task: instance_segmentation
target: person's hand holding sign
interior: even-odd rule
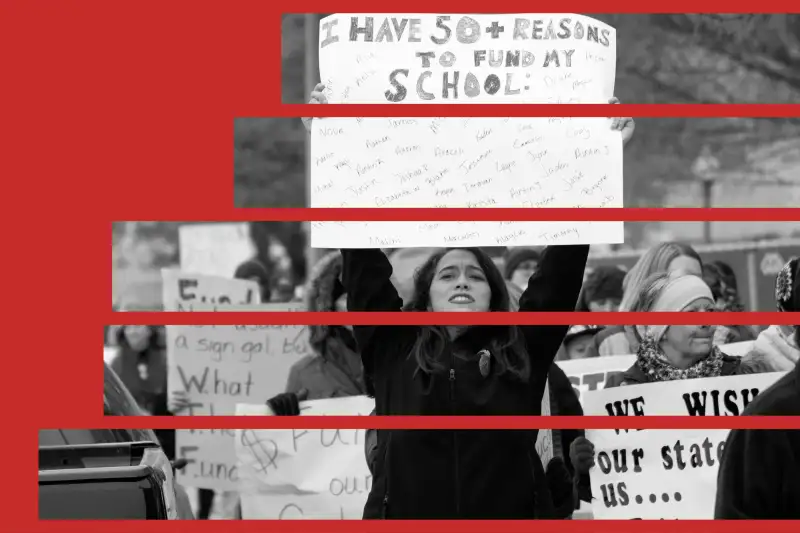
[[[327,98],[324,93],[325,85],[322,83],[318,83],[314,88],[310,96],[309,104],[328,104]],[[301,119],[306,129],[310,134],[311,128],[311,123],[313,119],[310,117],[304,117]]]
[[[630,117],[615,117],[612,121],[612,130],[617,130],[622,132],[623,147],[630,141],[635,129],[635,121]],[[621,103],[617,97],[614,97],[609,100],[608,104],[619,104]]]
[[[576,475],[582,475],[588,473],[591,468],[595,465],[595,455],[594,446],[589,440],[584,437],[579,437],[571,442],[569,453],[571,462],[573,466]]]

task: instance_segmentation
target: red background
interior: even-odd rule
[[[311,114],[307,108],[280,106],[280,9],[287,5],[267,0],[214,2],[176,1],[1,0],[0,21],[2,164],[4,237],[3,267],[7,317],[3,394],[5,408],[2,447],[4,482],[2,531],[398,531],[430,529],[461,532],[499,529],[519,531],[640,531],[643,525],[633,522],[427,523],[312,522],[50,523],[37,521],[37,428],[106,425],[97,408],[103,371],[99,363],[102,324],[120,321],[111,314],[110,223],[115,220],[219,219],[251,215],[233,212],[233,123],[234,117]],[[538,3],[507,1],[501,6],[505,12],[610,12],[685,11],[728,12],[752,9],[746,2],[673,0],[662,7],[630,1]],[[374,2],[315,2],[291,5],[294,12],[428,12],[432,2],[409,1],[401,5],[381,5]],[[796,524],[769,524],[681,522],[681,530],[713,531],[796,530]],[[795,106],[737,106],[709,112],[727,115],[800,115]],[[489,3],[437,1],[438,12],[478,12],[491,10]],[[761,11],[797,12],[797,0],[758,3]],[[642,116],[665,109],[616,107],[614,113]],[[689,116],[709,113],[707,108],[680,107],[665,112]],[[652,522],[647,530],[672,531],[673,524]],[[260,209],[252,218],[269,219],[269,213]],[[435,110],[440,117],[454,111],[446,108]],[[560,109],[561,116],[581,113]]]

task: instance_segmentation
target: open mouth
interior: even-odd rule
[[[456,294],[449,299],[449,303],[464,304],[469,304],[475,302],[474,298],[467,294]]]

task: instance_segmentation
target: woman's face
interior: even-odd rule
[[[464,250],[453,250],[445,254],[436,265],[430,288],[430,297],[429,310],[440,312],[460,312],[475,311],[484,312],[489,310],[491,299],[491,289],[486,276],[475,257],[471,252]]]
[[[700,262],[695,258],[687,256],[679,256],[671,261],[668,266],[668,273],[679,272],[690,275],[694,275],[702,278],[702,267]]]
[[[147,348],[150,335],[150,331],[147,326],[135,325],[126,325],[123,329],[123,333],[127,342],[132,349],[136,351],[142,351]]]
[[[536,271],[538,267],[538,261],[533,259],[521,262],[514,271],[510,280],[513,284],[522,289],[526,289],[530,278]]]
[[[704,325],[674,325],[668,327],[661,341],[661,347],[669,360],[675,367],[685,369],[708,356],[711,352],[716,326]],[[683,312],[704,312],[713,311],[715,305],[711,299],[701,298],[683,308]]]
[[[607,299],[596,300],[590,301],[588,305],[591,312],[614,312],[618,311],[621,303],[621,300],[618,298],[605,298]]]

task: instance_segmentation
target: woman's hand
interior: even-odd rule
[[[615,117],[612,121],[612,130],[622,131],[623,146],[625,146],[630,140],[635,129],[635,121],[630,117]],[[621,103],[617,97],[614,97],[609,100],[608,104],[619,104]]]
[[[322,83],[318,83],[314,88],[310,96],[309,104],[328,104],[327,98],[324,93],[325,85]],[[308,117],[301,118],[304,125],[308,132],[312,131],[311,130],[311,123],[313,119]]]
[[[172,391],[170,394],[168,409],[173,415],[177,415],[189,409],[190,403],[187,393],[184,391]]]
[[[306,400],[308,396],[308,392],[306,389],[302,389],[297,393],[283,393],[276,396],[267,401],[267,404],[273,412],[275,416],[296,416],[300,415],[300,408],[299,403]]]
[[[591,468],[595,465],[595,455],[594,446],[589,440],[584,437],[578,437],[572,441],[569,452],[571,461],[576,475],[582,475],[588,473]]]

